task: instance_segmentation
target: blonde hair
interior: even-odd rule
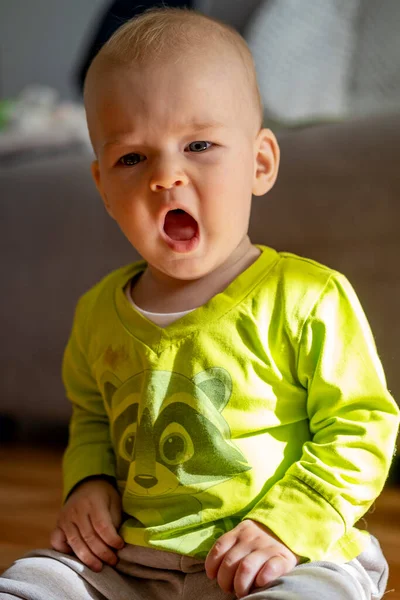
[[[242,63],[254,100],[255,108],[260,117],[260,127],[262,123],[263,110],[253,57],[247,44],[241,35],[233,28],[222,22],[192,10],[173,8],[160,8],[149,10],[123,24],[111,37],[101,49],[95,59],[102,59],[109,63],[122,65],[135,63],[141,65],[157,61],[170,62],[184,60],[187,52],[194,54],[198,47],[199,54],[206,43],[211,46],[220,44],[228,46],[238,57]]]

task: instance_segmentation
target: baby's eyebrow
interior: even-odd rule
[[[176,129],[181,132],[186,131],[193,133],[197,133],[205,130],[221,128],[225,127],[224,123],[213,120],[203,121],[193,120],[186,124],[182,124]],[[123,135],[114,138],[105,140],[101,145],[101,150],[103,151],[111,146],[118,146],[123,145],[127,143]]]
[[[189,128],[194,131],[199,131],[214,128],[220,128],[224,126],[223,123],[217,121],[211,120],[212,121],[207,121],[201,122],[197,121],[193,121],[189,124]]]
[[[101,145],[101,149],[108,148],[106,147],[113,146],[120,146],[125,144],[126,143],[123,138],[115,138],[117,139],[105,140]]]

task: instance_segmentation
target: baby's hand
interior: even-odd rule
[[[296,555],[275,536],[268,528],[257,522],[247,519],[238,524],[234,529],[220,537],[211,549],[206,559],[205,566],[207,576],[211,579],[216,577],[220,588],[227,593],[235,593],[240,598],[247,595],[252,587],[262,587],[293,569],[298,563],[301,558]]]
[[[121,521],[121,499],[117,490],[107,481],[99,478],[85,481],[73,491],[60,512],[56,528],[51,535],[51,545],[55,550],[66,553],[74,553],[83,563],[96,572],[101,571],[104,562],[114,567],[117,562],[117,558],[113,549],[121,549],[124,545],[124,541],[116,531]]]

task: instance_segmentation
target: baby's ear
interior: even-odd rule
[[[106,209],[110,216],[114,218],[106,195],[102,186],[101,179],[100,170],[98,160],[94,160],[91,165],[91,170],[92,176],[96,185],[97,189],[101,196]]]
[[[259,133],[255,141],[255,168],[252,193],[256,196],[261,196],[268,192],[273,186],[276,180],[279,168],[280,152],[278,143],[272,131],[268,129],[262,129]]]

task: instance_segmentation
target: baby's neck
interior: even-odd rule
[[[174,313],[193,309],[203,305],[216,295],[224,290],[237,276],[248,268],[260,255],[260,250],[251,244],[247,237],[247,243],[242,244],[227,262],[200,279],[189,281],[173,280],[165,281],[154,277],[148,268],[133,286],[131,292],[132,298],[136,305],[147,311],[159,313]]]

